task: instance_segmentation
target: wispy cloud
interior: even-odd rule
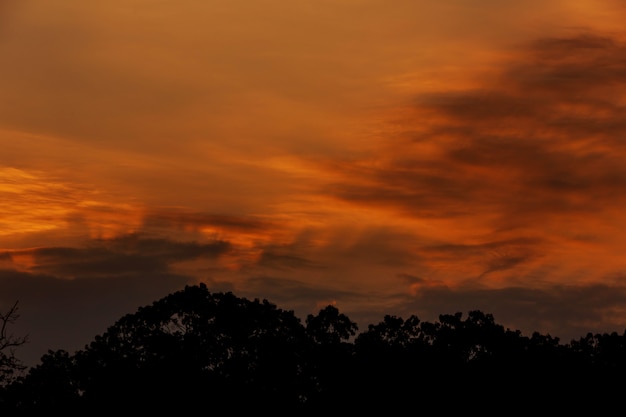
[[[461,262],[481,278],[506,271],[519,272],[519,265],[530,263],[531,268],[539,269],[561,262],[563,271],[570,270],[570,279],[585,273],[598,277],[607,272],[607,264],[598,270],[587,270],[579,264],[581,257],[590,260],[602,248],[613,269],[620,270],[625,266],[617,254],[625,242],[615,234],[612,224],[622,224],[626,219],[620,207],[625,205],[626,169],[623,163],[626,153],[622,139],[626,133],[623,111],[626,88],[626,46],[617,38],[584,33],[574,37],[540,39],[511,52],[498,72],[470,89],[417,95],[409,110],[399,108],[405,128],[382,143],[377,154],[368,159],[359,159],[329,166],[341,179],[326,188],[339,199],[360,206],[377,206],[384,212],[439,225],[435,230],[421,231],[421,241],[432,241],[420,250],[434,261],[450,252],[447,262]],[[482,266],[473,265],[477,256],[483,256]],[[546,275],[544,279],[564,279],[566,274],[559,277]],[[494,249],[495,242],[502,242],[503,249]],[[590,252],[581,253],[585,245]]]
[[[145,275],[159,273],[167,273],[172,265],[178,262],[193,260],[200,258],[216,258],[228,252],[231,246],[225,241],[216,241],[207,243],[189,242],[180,242],[167,239],[142,237],[138,235],[128,235],[109,239],[92,240],[87,246],[75,247],[48,247],[0,252],[3,256],[12,258],[17,269],[23,269],[36,273],[48,274],[68,279],[92,277],[101,277],[121,275]],[[28,258],[28,263],[20,266],[20,259]]]

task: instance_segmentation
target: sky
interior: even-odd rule
[[[496,322],[529,335],[535,330],[568,341],[591,333],[626,330],[626,73],[626,6],[622,0],[176,0],[110,0],[102,3],[77,0],[0,0],[0,310],[5,311],[18,300],[20,317],[11,330],[30,339],[16,354],[31,366],[49,349],[79,350],[123,315],[187,286],[204,282],[213,291],[231,291],[240,297],[265,299],[303,319],[331,303],[365,330],[387,314],[433,321],[440,315],[478,309],[494,315]]]

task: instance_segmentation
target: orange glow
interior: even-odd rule
[[[142,228],[144,216],[144,212],[141,208],[135,207],[125,203],[113,203],[111,202],[105,203],[90,200],[80,202],[77,207],[80,214],[87,227],[90,239],[111,239],[120,236],[136,233]]]
[[[586,305],[592,318],[616,325],[611,315],[626,310],[626,234],[626,156],[624,110],[626,102],[626,8],[615,0],[530,0],[523,2],[337,0],[312,3],[267,0],[261,5],[245,0],[158,2],[112,0],[98,4],[73,0],[24,0],[1,16],[0,92],[0,278],[12,283],[57,278],[86,288],[116,278],[128,285],[149,278],[154,289],[203,280],[250,296],[273,296],[305,311],[331,303],[366,317],[390,307],[402,313],[418,310],[431,313],[440,306],[493,306],[514,316],[516,300],[540,303],[553,315],[546,322],[578,331],[568,320],[582,298],[576,291],[597,291],[608,299]],[[622,289],[625,299],[604,296]]]
[[[22,250],[20,251],[9,251],[8,253],[12,261],[13,265],[17,270],[24,271],[28,271],[32,269],[36,264],[35,258],[32,251],[26,250]]]
[[[0,219],[0,236],[34,233],[63,228],[67,225],[67,217],[72,211],[72,204],[74,200],[71,189],[64,184],[51,180],[43,180],[35,174],[12,168],[0,168],[0,211],[3,215]]]
[[[64,231],[75,229],[84,225],[88,230],[89,238],[109,238],[137,231],[141,227],[143,216],[141,210],[128,204],[111,202],[100,202],[91,200],[97,191],[78,184],[66,183],[52,179],[40,172],[29,172],[12,168],[0,169],[0,208],[4,215],[0,225],[0,237],[18,234],[25,235],[57,230]]]

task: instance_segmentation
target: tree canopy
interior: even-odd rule
[[[283,310],[266,300],[240,298],[229,292],[212,293],[204,284],[187,287],[121,318],[81,350],[71,353],[61,350],[49,351],[38,364],[0,389],[0,411],[6,415],[28,415],[56,411],[75,415],[98,412],[109,413],[124,410],[143,413],[184,412],[200,408],[244,413],[265,410],[278,414],[387,410],[421,407],[426,403],[442,408],[479,409],[484,413],[496,412],[501,402],[528,412],[549,406],[563,411],[569,403],[578,409],[610,404],[626,386],[622,380],[626,366],[626,333],[590,334],[564,345],[555,337],[534,332],[530,337],[497,324],[493,315],[478,311],[442,315],[434,322],[422,321],[415,315],[405,318],[388,315],[359,334],[357,324],[331,305],[307,316],[304,325],[292,311]]]

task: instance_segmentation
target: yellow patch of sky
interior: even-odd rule
[[[42,181],[38,175],[13,168],[0,167],[0,211],[3,215],[0,219],[0,236],[33,233],[54,229],[62,228],[67,226],[67,217],[73,210],[75,199],[72,195],[71,189],[64,184],[52,180]]]
[[[30,234],[35,235],[54,230],[72,235],[85,226],[88,230],[88,235],[92,238],[109,238],[134,231],[141,225],[142,218],[141,211],[135,206],[123,203],[117,203],[104,194],[98,195],[98,190],[87,188],[87,184],[79,184],[67,182],[41,171],[29,171],[7,167],[0,167],[0,211],[3,215],[0,219],[0,235],[3,239],[13,235],[22,235],[26,241]],[[93,200],[94,197],[101,197],[100,201]],[[0,247],[4,246],[0,240]]]

